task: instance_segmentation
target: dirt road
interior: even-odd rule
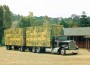
[[[88,52],[88,51],[84,49],[81,49],[80,48],[79,53],[78,55],[64,55],[66,56],[52,54],[44,53],[40,54],[34,53],[28,52],[30,51],[23,52],[12,50],[6,50],[5,47],[0,47],[0,65],[90,65],[90,52]]]

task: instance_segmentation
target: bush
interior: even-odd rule
[[[1,42],[1,46],[5,46],[4,36],[3,35]]]

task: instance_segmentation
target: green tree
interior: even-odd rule
[[[72,14],[71,17],[73,22],[79,22],[79,16],[75,14]]]
[[[2,40],[4,31],[3,28],[3,19],[4,15],[3,17],[4,10],[3,12],[3,6],[0,6],[0,45],[2,45]]]
[[[50,24],[50,18],[48,16],[44,16],[43,21],[44,19],[44,21],[43,25],[47,25]]]
[[[70,21],[69,20],[68,25],[70,28],[77,27],[78,27],[78,26],[77,22]]]
[[[6,29],[10,28],[12,23],[11,20],[11,12],[8,6],[4,5],[3,6],[4,15],[3,13],[4,21],[3,19],[4,27]]]
[[[60,25],[64,25],[62,26],[66,28],[69,27],[68,23],[63,19],[60,20]]]
[[[43,22],[43,17],[41,16],[39,17],[34,17],[34,21],[36,24],[36,26],[42,26],[44,21]]]
[[[80,21],[79,26],[82,27],[86,27],[90,26],[90,23],[88,19],[87,20],[87,16],[85,12],[82,12],[82,14],[80,18]]]
[[[30,23],[31,23],[31,26],[35,26],[36,24],[34,21],[33,12],[29,12],[28,18]]]
[[[28,18],[24,17],[23,16],[20,20],[19,25],[19,27],[27,27],[31,26],[31,24]]]
[[[19,21],[22,16],[18,14],[19,15],[13,14],[11,11],[11,19],[12,23],[14,21]]]

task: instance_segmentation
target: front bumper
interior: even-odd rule
[[[79,50],[77,49],[75,50],[66,50],[66,54],[75,54],[73,53],[77,54]]]

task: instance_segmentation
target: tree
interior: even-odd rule
[[[79,16],[75,14],[72,14],[71,17],[74,23],[75,22],[79,22]]]
[[[27,27],[31,26],[31,24],[28,18],[24,17],[23,16],[20,20],[19,25],[19,27]]]
[[[35,26],[42,26],[44,21],[42,16],[38,17],[34,17]]]
[[[50,24],[50,18],[48,16],[44,16],[44,20],[43,18],[44,22],[43,25],[46,25]]]
[[[2,40],[4,31],[3,28],[3,19],[4,15],[3,17],[4,10],[3,12],[3,6],[0,6],[0,45],[2,45]]]
[[[19,15],[13,14],[11,11],[11,19],[12,23],[14,21],[19,21],[22,16],[18,14]]]
[[[33,12],[29,12],[28,18],[30,23],[31,23],[31,26],[35,26],[34,17],[33,16]]]
[[[60,20],[60,25],[64,25],[62,26],[66,28],[69,27],[68,23],[63,19]]]
[[[82,12],[82,14],[80,18],[80,21],[79,26],[82,27],[86,27],[90,26],[90,22],[88,21],[87,16],[85,12]]]
[[[3,12],[4,21],[3,19],[4,27],[6,29],[10,28],[12,23],[11,20],[11,12],[8,6],[4,5],[3,4],[3,8],[4,14]]]
[[[70,28],[77,27],[78,27],[78,26],[77,22],[70,21],[69,20],[68,25]]]

